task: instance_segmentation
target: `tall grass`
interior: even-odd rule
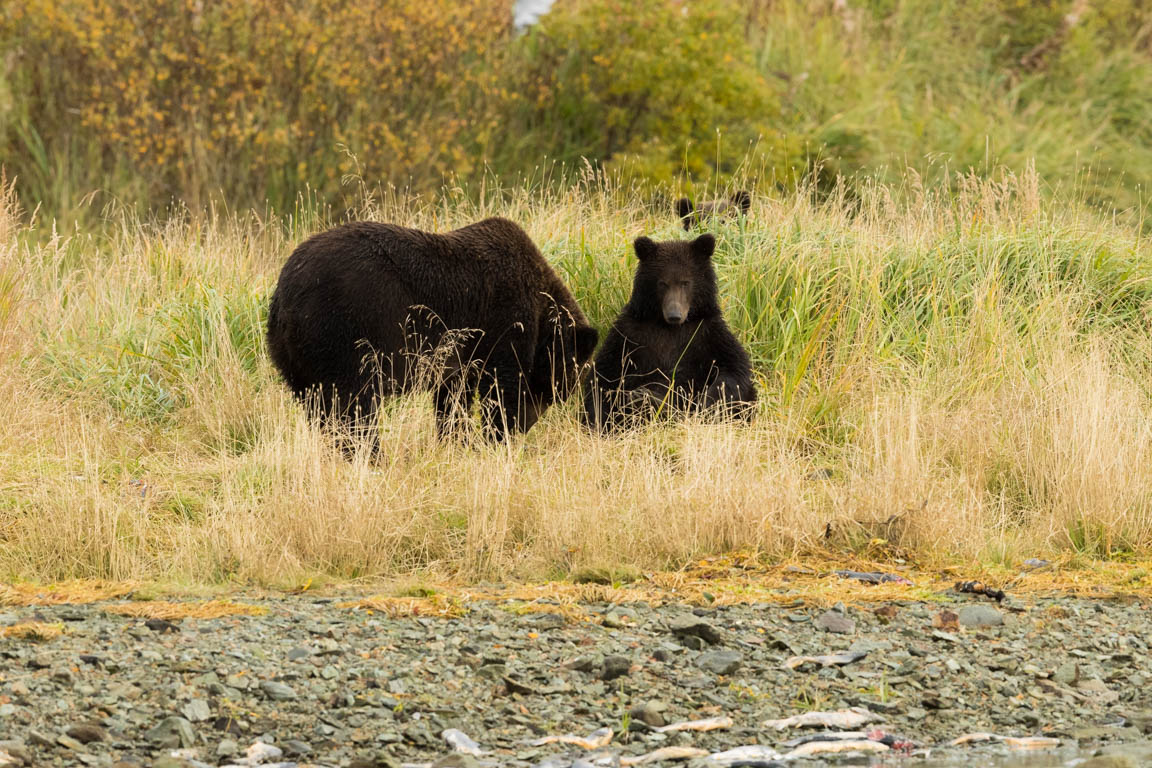
[[[0,202],[0,576],[48,580],[72,577],[161,578],[282,584],[312,577],[369,578],[421,571],[464,578],[556,575],[589,566],[673,567],[706,553],[746,548],[774,558],[825,546],[936,563],[1078,552],[1097,557],[1152,555],[1152,254],[1140,231],[1105,219],[1070,200],[1048,201],[1034,172],[926,186],[912,173],[898,184],[862,182],[852,194],[800,192],[756,199],[748,220],[717,223],[717,267],[726,315],[752,353],[764,400],[753,426],[665,422],[608,440],[579,427],[574,403],[552,409],[533,431],[502,446],[438,443],[429,398],[415,395],[390,403],[379,424],[379,456],[363,450],[347,462],[330,439],[311,424],[275,376],[262,345],[263,314],[278,269],[298,239],[332,222],[322,208],[304,200],[291,216],[174,211],[154,219],[106,209],[96,230],[62,233],[24,212],[9,192]],[[593,321],[606,327],[629,293],[635,235],[684,236],[663,203],[648,204],[614,177],[589,174],[576,186],[489,184],[478,197],[451,190],[433,201],[388,193],[364,198],[359,215],[442,231],[496,213],[521,222],[562,274]]]

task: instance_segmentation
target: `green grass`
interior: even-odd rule
[[[63,236],[18,210],[10,193],[0,208],[0,575],[49,581],[76,577],[282,584],[385,578],[604,577],[678,567],[708,554],[743,549],[779,558],[823,548],[932,565],[977,561],[1009,565],[1025,557],[1146,558],[1152,550],[1152,255],[1140,225],[1103,216],[1074,198],[1049,199],[1035,174],[1006,174],[921,186],[861,180],[851,196],[817,195],[806,189],[755,198],[748,220],[714,222],[721,295],[727,318],[752,355],[763,397],[752,427],[672,421],[610,439],[590,435],[577,424],[575,402],[553,408],[532,432],[503,446],[443,444],[435,439],[429,397],[411,396],[392,402],[380,424],[378,460],[364,450],[348,462],[292,400],[270,366],[262,340],[267,296],[294,243],[332,221],[331,214],[308,202],[284,216],[180,212],[145,219],[119,209],[80,216],[100,223]],[[500,213],[524,224],[596,324],[606,329],[630,291],[635,236],[684,237],[660,195],[646,198],[615,176],[597,175],[576,186],[491,184],[481,198],[450,192],[432,201],[382,193],[366,198],[356,215],[441,230]]]

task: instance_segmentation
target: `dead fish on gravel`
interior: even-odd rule
[[[781,755],[772,748],[761,745],[748,745],[708,755],[706,763],[734,768],[738,766],[743,766],[749,768],[770,768],[783,765],[780,761]]]
[[[792,657],[783,662],[782,667],[794,670],[807,663],[815,663],[825,667],[836,665],[844,665],[858,661],[864,658],[869,654],[865,651],[846,651],[833,654],[817,656],[798,656]]]
[[[871,584],[894,583],[912,586],[913,582],[905,577],[899,575],[880,572],[860,572],[848,570],[837,570],[833,572],[838,576],[857,580]]]
[[[729,728],[735,723],[732,718],[725,716],[719,716],[711,718],[699,720],[678,722],[663,726],[653,727],[652,730],[659,733],[682,731],[708,731]]]
[[[1040,749],[1057,747],[1061,743],[1060,739],[1051,737],[1019,737],[1003,736],[991,733],[977,732],[958,737],[949,742],[949,746],[958,746],[966,744],[993,741],[1001,742],[1014,749]]]
[[[461,731],[454,728],[450,728],[442,731],[441,736],[450,747],[456,752],[477,756],[487,754],[487,751],[483,750],[478,743],[473,740]]]
[[[822,754],[850,752],[888,752],[891,748],[881,742],[865,738],[863,739],[817,741],[809,742],[794,749],[783,756],[786,760]]]
[[[963,735],[954,739],[949,742],[949,746],[958,746],[971,743],[978,743],[995,740],[999,738],[994,734],[983,732],[977,732]]]
[[[1051,737],[999,737],[1002,742],[1011,748],[1018,749],[1041,749],[1057,747],[1061,743],[1060,739]]]
[[[812,742],[825,741],[862,739],[869,738],[869,732],[863,731],[826,731],[817,733],[804,735],[780,743],[785,747],[794,748]]]
[[[848,709],[831,712],[809,712],[787,718],[764,721],[763,726],[781,730],[792,727],[819,727],[853,729],[871,722],[878,722],[884,719],[862,707],[853,707]]]
[[[621,756],[619,760],[620,766],[633,766],[662,761],[685,760],[703,757],[709,754],[707,750],[694,747],[673,746],[671,747],[664,747],[639,756]]]
[[[613,729],[608,728],[600,728],[585,737],[572,734],[567,734],[556,736],[547,736],[528,742],[532,746],[541,746],[553,743],[571,744],[589,750],[601,748],[610,743],[614,735]]]

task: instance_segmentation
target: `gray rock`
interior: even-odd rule
[[[190,748],[196,744],[196,733],[191,723],[183,717],[172,716],[165,719],[146,733],[146,737],[151,741],[155,742],[164,748]]]
[[[830,610],[820,615],[816,621],[817,626],[826,631],[839,634],[850,634],[855,632],[856,626],[855,622],[841,613],[836,611]]]
[[[203,699],[193,699],[185,704],[180,710],[182,715],[191,722],[202,722],[208,720],[212,714],[208,702]]]
[[[990,627],[1003,625],[1004,621],[1003,615],[996,609],[991,606],[978,604],[963,606],[958,613],[958,621],[961,626],[971,628]]]
[[[301,757],[311,754],[312,750],[311,746],[305,742],[297,740],[289,740],[283,743],[284,755],[291,757]]]
[[[70,727],[65,731],[66,735],[83,744],[106,740],[107,736],[105,729],[97,725],[91,724],[78,724]]]
[[[701,618],[690,614],[686,614],[675,617],[668,622],[668,628],[673,634],[686,637],[696,637],[710,644],[715,644],[721,641],[721,635],[712,624]]]
[[[631,660],[625,656],[615,655],[604,657],[600,678],[606,681],[613,680],[622,676],[627,675],[631,666]]]
[[[650,726],[657,727],[665,725],[666,721],[662,713],[668,708],[663,702],[649,700],[635,705],[630,709],[629,714],[632,720],[644,723]]]
[[[56,740],[57,744],[73,751],[82,751],[85,745],[73,737],[66,735],[59,735]]]
[[[717,675],[730,675],[740,667],[743,661],[743,656],[740,652],[732,650],[719,650],[702,654],[695,660],[698,667]]]
[[[453,753],[442,757],[432,763],[432,768],[481,768],[482,765],[475,757],[460,753]]]
[[[279,701],[295,699],[297,695],[296,691],[291,687],[283,683],[276,681],[261,681],[260,688],[268,698]]]
[[[151,763],[152,768],[197,768],[197,765],[191,761],[181,758],[169,756],[160,756]]]
[[[216,748],[215,753],[218,757],[227,757],[235,754],[240,750],[237,741],[227,738],[220,741]]]
[[[17,765],[21,764],[31,766],[32,762],[31,755],[22,741],[9,739],[0,740],[0,750],[7,753],[18,761]]]

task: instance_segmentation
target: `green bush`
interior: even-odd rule
[[[780,113],[775,92],[756,68],[745,32],[745,18],[738,4],[719,0],[587,0],[559,4],[519,41],[512,55],[517,96],[509,105],[512,134],[524,138],[507,149],[514,155],[537,162],[543,153],[572,167],[586,159],[623,167],[640,177],[663,182],[685,173],[690,177],[723,179],[733,174],[750,153],[767,158],[770,168],[786,159],[782,137],[774,126]]]

